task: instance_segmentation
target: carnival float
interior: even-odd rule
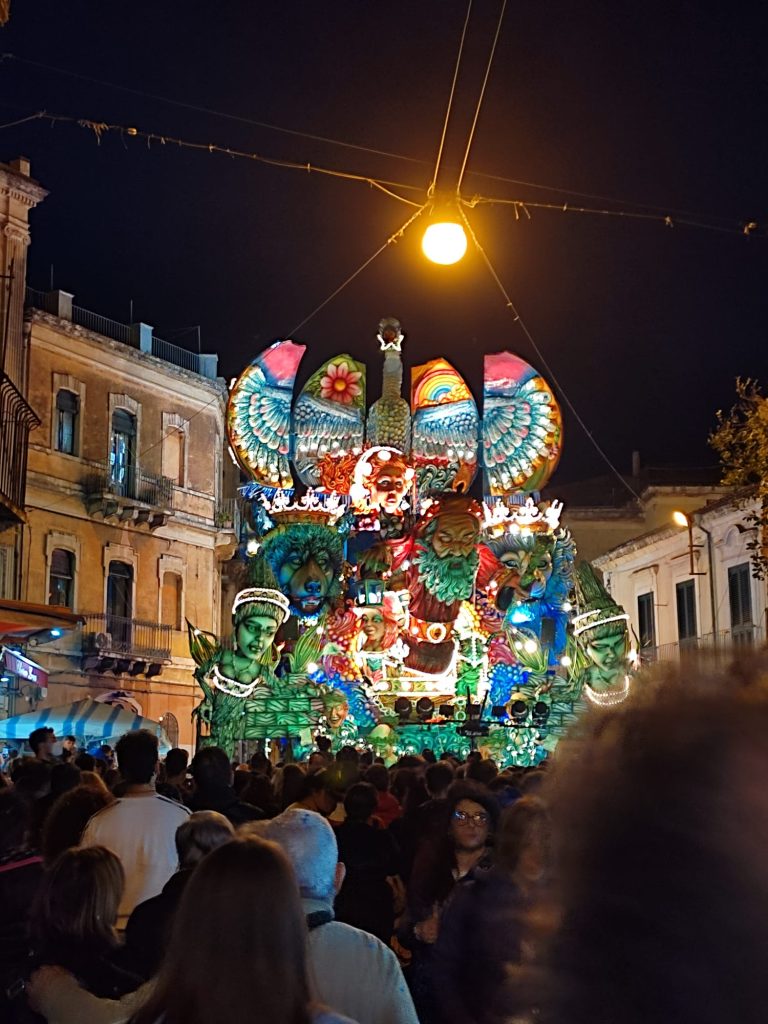
[[[504,765],[531,766],[546,758],[585,703],[612,704],[625,698],[635,657],[628,620],[588,563],[576,567],[576,551],[557,500],[542,501],[539,494],[556,468],[562,447],[562,415],[550,385],[531,365],[508,351],[485,356],[482,413],[461,374],[442,357],[411,369],[410,403],[402,397],[402,331],[398,320],[383,319],[377,334],[383,358],[382,396],[367,408],[366,367],[345,353],[325,362],[295,396],[295,381],[306,346],[280,340],[258,355],[231,387],[228,406],[230,451],[248,480],[240,490],[247,514],[240,549],[245,581],[232,606],[232,635],[219,639],[189,625],[190,647],[203,697],[196,711],[201,743],[216,743],[232,754],[238,743],[281,743],[288,757],[300,757],[323,734],[335,743],[370,747],[387,759],[429,748],[463,755],[478,745]],[[482,500],[472,495],[480,474]]]

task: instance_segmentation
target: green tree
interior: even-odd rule
[[[710,446],[717,452],[722,468],[722,484],[746,489],[745,502],[755,496],[758,501],[758,510],[746,511],[745,522],[756,529],[754,537],[747,545],[750,550],[754,576],[759,579],[768,578],[768,551],[763,541],[768,523],[768,402],[756,380],[736,378],[737,401],[728,412],[717,411],[717,425],[709,437]]]

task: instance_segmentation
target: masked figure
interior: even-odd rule
[[[631,659],[632,647],[628,615],[612,598],[589,563],[583,563],[577,570],[577,599],[578,613],[573,620],[573,632],[576,656],[574,660],[574,669],[579,674],[586,696],[596,704],[617,704],[626,697],[629,689],[629,675],[633,667]]]

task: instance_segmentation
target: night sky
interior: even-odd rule
[[[737,374],[768,382],[768,186],[766,18],[757,5],[673,1],[644,3],[509,2],[462,190],[463,194],[657,213],[648,221],[531,209],[531,220],[507,207],[479,207],[469,215],[501,279],[569,397],[618,468],[628,472],[633,448],[647,464],[707,465],[716,461],[705,443],[717,409],[732,404]],[[427,264],[419,250],[424,221],[391,247],[295,335],[292,330],[407,219],[412,209],[363,185],[109,134],[100,140],[83,128],[35,122],[0,131],[0,161],[24,154],[50,196],[34,214],[29,283],[38,288],[58,287],[75,293],[75,303],[119,320],[142,319],[167,339],[196,348],[196,335],[178,329],[200,324],[203,351],[218,351],[223,375],[236,375],[267,343],[289,336],[308,345],[299,381],[341,350],[369,363],[369,402],[379,395],[380,359],[374,333],[381,315],[398,315],[406,332],[406,365],[443,355],[457,365],[481,400],[483,353],[507,349],[540,363],[476,253],[451,269]],[[14,0],[0,49],[15,56],[0,63],[0,123],[40,109],[382,178],[423,190],[399,192],[419,201],[432,176],[466,5],[464,0],[296,0],[207,3]],[[500,7],[498,0],[475,0],[439,184],[453,188]],[[568,411],[560,480],[603,474],[606,467]],[[255,121],[352,144],[354,148],[261,127]],[[729,231],[684,227],[682,211]],[[21,59],[66,70],[99,83],[24,63]],[[152,98],[148,94],[216,112],[206,113]],[[760,226],[750,238],[739,230],[749,220]]]

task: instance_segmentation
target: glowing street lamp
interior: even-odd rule
[[[422,239],[422,249],[426,257],[438,265],[452,265],[462,259],[467,250],[467,239],[464,229],[461,224],[454,220],[442,220],[431,223],[427,228]]]

